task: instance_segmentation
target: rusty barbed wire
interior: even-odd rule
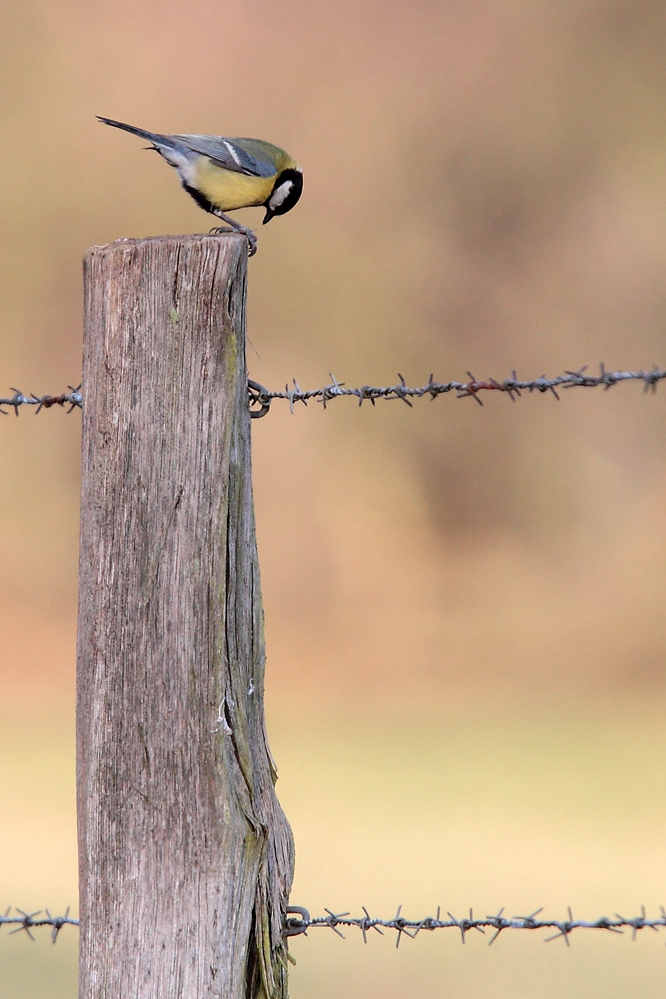
[[[438,396],[454,392],[457,398],[472,398],[480,405],[484,405],[478,394],[488,391],[501,391],[513,401],[524,392],[552,393],[559,401],[558,389],[602,387],[606,390],[624,381],[643,381],[645,391],[656,391],[657,384],[666,377],[666,371],[655,366],[649,371],[607,371],[602,363],[598,375],[586,374],[587,366],[550,378],[544,375],[530,380],[519,379],[514,369],[512,377],[499,381],[493,378],[481,381],[468,371],[469,381],[437,382],[432,373],[427,384],[419,387],[408,386],[403,376],[398,373],[399,384],[381,387],[365,385],[351,388],[330,374],[331,382],[318,389],[302,390],[295,378],[291,389],[287,384],[283,391],[273,391],[248,378],[248,399],[252,418],[262,418],[269,412],[272,401],[277,399],[288,401],[293,414],[295,403],[319,402],[325,407],[335,398],[350,396],[358,399],[359,407],[366,399],[374,405],[379,398],[388,401],[399,399],[411,407],[413,399],[428,396],[433,400]],[[21,406],[37,406],[36,413],[54,406],[70,406],[68,412],[83,405],[83,396],[79,387],[68,386],[71,392],[56,396],[31,394],[27,396],[13,387],[14,396],[0,399],[0,414],[7,415],[6,407],[13,408],[17,417]]]
[[[19,408],[26,405],[31,406],[37,406],[36,413],[40,412],[42,408],[48,409],[54,406],[62,406],[69,405],[69,412],[76,408],[81,408],[83,399],[80,390],[82,386],[75,387],[69,385],[70,392],[61,394],[57,396],[45,395],[39,397],[33,394],[26,396],[19,389],[11,388],[14,396],[6,398],[0,398],[0,414],[7,415],[7,411],[2,408],[4,406],[13,408],[16,416],[19,416]]]
[[[555,933],[547,937],[544,942],[549,942],[561,937],[570,947],[570,934],[577,929],[599,929],[622,935],[625,929],[632,929],[632,941],[640,930],[648,927],[657,933],[659,927],[666,927],[666,910],[660,906],[661,915],[654,919],[647,918],[645,906],[641,907],[641,916],[627,918],[615,912],[615,918],[603,917],[593,921],[575,919],[569,906],[567,920],[537,918],[544,908],[540,908],[526,916],[504,917],[504,906],[497,914],[475,919],[471,907],[468,916],[458,920],[451,912],[447,912],[448,919],[440,920],[441,908],[437,907],[437,916],[414,920],[401,916],[402,906],[398,907],[396,915],[388,920],[372,917],[363,906],[364,917],[353,917],[347,912],[337,914],[325,908],[326,916],[312,917],[303,907],[292,906],[287,909],[286,936],[305,934],[311,928],[329,928],[345,939],[338,926],[358,927],[366,944],[370,928],[383,935],[383,928],[397,931],[396,946],[398,948],[403,934],[413,939],[423,930],[447,929],[458,928],[464,945],[467,932],[474,929],[485,935],[485,929],[494,929],[494,933],[489,942],[491,946],[504,930],[525,930],[556,929]],[[298,913],[297,917],[289,917],[289,913]]]
[[[598,929],[622,935],[625,929],[631,929],[633,941],[641,929],[649,928],[656,932],[661,927],[666,927],[666,909],[661,905],[659,918],[648,918],[643,905],[640,916],[628,918],[617,913],[612,917],[601,917],[594,921],[575,919],[569,906],[567,920],[537,918],[544,909],[538,909],[526,916],[505,917],[503,906],[496,915],[475,918],[470,907],[469,917],[457,918],[447,910],[448,919],[441,919],[441,906],[436,915],[414,920],[402,915],[402,906],[398,907],[396,915],[389,919],[372,917],[364,906],[362,917],[352,917],[349,912],[335,913],[325,907],[326,916],[311,917],[307,909],[299,906],[288,906],[285,927],[285,936],[289,937],[306,934],[309,928],[329,928],[344,939],[340,926],[359,928],[366,944],[368,931],[372,929],[383,936],[383,929],[396,930],[396,947],[399,947],[403,934],[414,940],[420,931],[442,929],[457,929],[461,934],[462,944],[466,942],[466,934],[473,929],[485,935],[486,928],[495,931],[489,941],[491,946],[504,930],[557,930],[543,941],[546,942],[561,938],[570,946],[570,934],[577,929]],[[27,913],[16,907],[16,915],[11,915],[11,905],[0,918],[0,929],[6,924],[15,926],[10,935],[24,931],[34,940],[32,929],[50,925],[52,941],[56,942],[60,930],[66,925],[79,926],[79,920],[69,916],[69,906],[63,916],[51,916],[48,909]]]
[[[24,931],[34,941],[34,937],[31,931],[34,927],[52,926],[52,943],[56,942],[60,930],[66,925],[79,926],[79,921],[69,916],[70,907],[68,906],[64,916],[51,916],[48,909],[27,913],[15,906],[15,911],[18,915],[10,915],[12,908],[10,905],[4,915],[0,914],[0,930],[4,924],[18,924],[14,930],[10,931],[10,935]],[[47,913],[44,917],[41,912]]]
[[[432,374],[427,384],[420,387],[409,387],[402,375],[398,374],[399,384],[385,387],[368,386],[348,387],[330,374],[330,384],[314,390],[302,390],[295,378],[291,389],[287,384],[284,391],[272,391],[253,381],[248,381],[250,407],[260,407],[251,411],[252,418],[260,418],[267,414],[274,399],[288,400],[292,414],[296,402],[306,405],[310,399],[320,403],[326,408],[327,403],[338,397],[349,396],[357,398],[359,406],[368,399],[374,406],[377,399],[393,400],[399,399],[411,406],[411,399],[427,396],[434,400],[437,396],[453,392],[457,398],[474,398],[478,404],[483,405],[478,393],[489,391],[505,392],[513,402],[524,392],[552,393],[559,401],[558,389],[603,387],[607,390],[620,382],[629,381],[643,381],[645,390],[656,391],[657,383],[666,377],[666,371],[655,366],[651,371],[607,371],[602,362],[598,375],[586,374],[588,366],[550,378],[544,375],[532,380],[520,380],[514,370],[511,377],[500,381],[493,378],[478,380],[468,371],[469,381],[437,382]]]

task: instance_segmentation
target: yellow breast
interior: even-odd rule
[[[262,205],[271,194],[275,181],[275,176],[265,177],[257,177],[226,170],[213,163],[209,158],[202,156],[197,159],[193,173],[193,185],[214,206],[223,211],[227,211],[245,207]]]

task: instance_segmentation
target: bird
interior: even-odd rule
[[[262,224],[291,210],[300,199],[303,185],[303,172],[294,159],[283,149],[263,140],[246,138],[226,138],[214,135],[182,134],[159,134],[102,116],[97,116],[102,123],[127,131],[150,142],[148,149],[157,151],[177,172],[183,187],[204,210],[223,220],[230,228],[218,227],[210,231],[215,233],[233,231],[242,232],[247,237],[250,257],[256,252],[257,243],[255,233],[228,216],[226,212],[245,207],[260,206],[267,210]]]

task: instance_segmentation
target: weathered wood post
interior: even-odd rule
[[[293,871],[292,835],[274,793],[275,772],[266,742],[263,709],[264,637],[251,485],[250,436],[245,359],[246,240],[237,234],[125,240],[89,250],[85,258],[83,462],[78,647],[77,762],[80,873],[80,999],[287,999],[283,922]]]

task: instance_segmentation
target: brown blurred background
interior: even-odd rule
[[[331,371],[349,384],[393,384],[399,370],[411,385],[437,378],[534,376],[601,362],[614,369],[666,365],[666,15],[662,4],[603,0],[573,3],[305,2],[8,2],[0,12],[0,202],[0,391],[58,392],[80,379],[80,259],[87,246],[127,236],[207,230],[211,222],[179,188],[173,172],[132,138],[97,124],[98,113],[156,130],[259,136],[287,147],[305,169],[305,195],[295,211],[260,231],[260,253],[251,262],[248,353],[251,376],[270,387],[322,385]],[[528,913],[542,906],[553,916],[653,912],[666,898],[666,766],[662,749],[666,702],[666,397],[627,384],[607,393],[573,390],[563,397],[484,398],[485,407],[452,398],[358,409],[350,399],[291,413],[281,404],[253,427],[256,501],[267,622],[269,735],[282,774],[278,790],[297,837],[296,902],[310,908],[427,915],[435,910]],[[76,901],[73,720],[80,414],[25,412],[0,418],[0,904],[60,911]],[[292,998],[435,995],[448,999],[658,996],[666,979],[664,938],[578,935],[571,950],[526,934],[505,935],[490,951],[479,935],[465,946],[444,931],[395,948],[390,938],[342,941],[324,931],[293,941]],[[76,931],[66,929],[53,949],[47,935],[0,937],[0,993],[8,999],[74,999]]]

